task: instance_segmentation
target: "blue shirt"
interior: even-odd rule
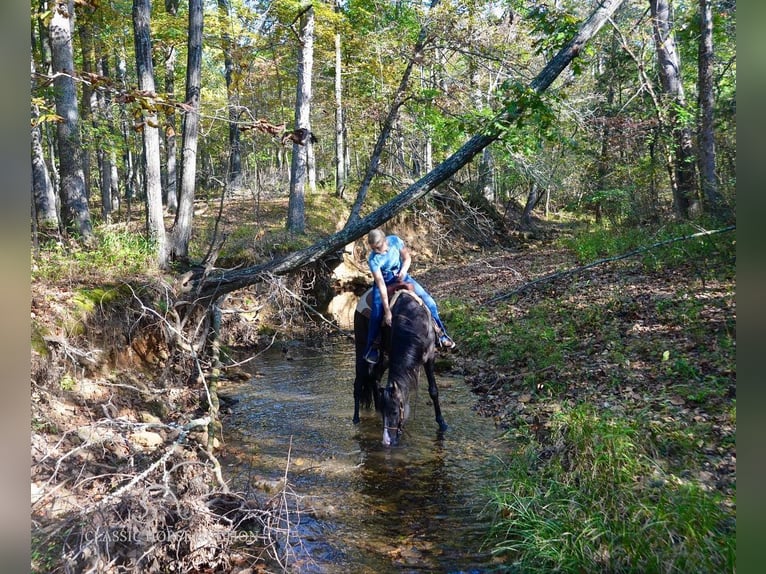
[[[379,253],[372,251],[368,257],[368,263],[370,270],[374,273],[379,270],[382,274],[384,280],[387,284],[393,281],[401,268],[401,259],[400,252],[405,246],[404,242],[396,235],[390,235],[386,237],[388,244],[388,249],[386,253]]]

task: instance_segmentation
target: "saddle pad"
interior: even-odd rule
[[[358,302],[356,307],[356,311],[368,318],[371,316],[372,296],[373,287],[371,287],[363,293]],[[421,306],[425,306],[424,303],[420,297],[412,291],[407,289],[397,289],[389,299],[389,306],[392,307],[401,293],[406,293],[417,301]]]

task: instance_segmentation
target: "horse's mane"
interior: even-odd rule
[[[409,385],[417,382],[420,368],[427,353],[433,353],[434,330],[429,311],[419,300],[405,292],[398,297],[392,308],[392,314],[390,362],[390,379]]]

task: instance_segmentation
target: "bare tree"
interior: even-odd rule
[[[179,204],[172,230],[169,252],[171,259],[184,260],[188,259],[188,250],[191,237],[195,194],[197,149],[198,145],[199,117],[201,90],[202,38],[203,30],[203,9],[202,0],[189,0],[188,47],[185,103],[186,109],[183,122],[181,180]]]
[[[301,47],[298,62],[298,77],[295,108],[295,128],[294,133],[301,136],[293,139],[293,143],[289,200],[287,222],[287,230],[292,233],[301,234],[305,232],[305,187],[308,176],[309,147],[313,144],[310,122],[310,110],[312,94],[312,80],[314,33],[314,7],[310,5],[297,16],[296,21],[300,18],[300,30],[298,36]]]
[[[160,142],[157,115],[154,110],[144,110],[144,119],[142,123],[142,135],[145,167],[146,215],[147,232],[155,244],[157,265],[164,269],[167,265],[166,236],[163,217],[160,160]],[[151,0],[133,0],[133,21],[136,61],[139,89],[148,94],[154,94],[155,88],[150,31]]]
[[[87,243],[93,240],[93,231],[85,185],[82,146],[80,132],[80,116],[77,100],[77,92],[73,76],[74,70],[73,49],[74,11],[74,0],[56,0],[53,4],[49,32],[51,42],[52,64],[54,79],[56,113],[63,119],[57,123],[58,154],[60,179],[60,192],[62,200],[62,218],[64,225],[78,232],[83,241]]]

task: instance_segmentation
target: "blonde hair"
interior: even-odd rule
[[[385,233],[380,229],[374,229],[369,232],[367,239],[368,241],[368,245],[373,246],[377,245],[386,238]]]

